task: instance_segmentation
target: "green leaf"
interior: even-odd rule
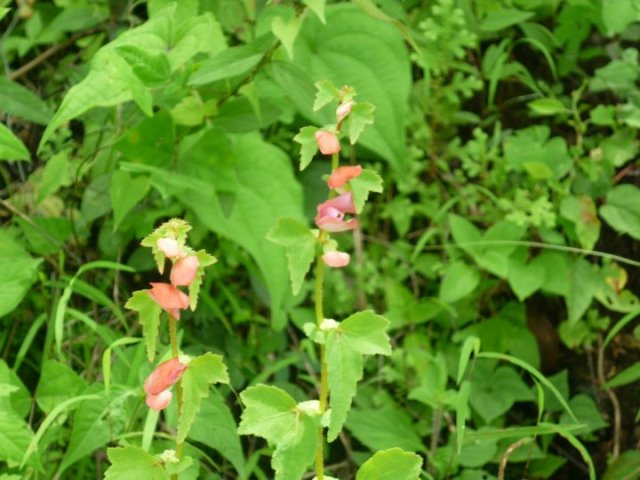
[[[35,396],[38,405],[45,413],[49,413],[58,405],[64,401],[81,393],[87,386],[86,381],[81,378],[76,372],[66,365],[54,360],[47,360],[43,366]]]
[[[543,267],[533,263],[525,264],[515,259],[511,258],[509,264],[507,279],[518,300],[523,301],[529,297],[543,286],[545,278],[545,271]]]
[[[599,213],[610,226],[620,233],[626,233],[636,239],[640,239],[640,213],[635,206],[640,204],[640,189],[634,185],[628,184],[624,184],[615,187],[608,192],[605,204],[599,208]]]
[[[565,197],[562,201],[560,207],[560,212],[563,217],[574,223],[576,234],[582,248],[589,250],[593,249],[600,235],[600,221],[598,218],[595,204],[592,198],[584,195],[578,197],[572,196]]]
[[[293,218],[284,218],[279,220],[277,224],[267,235],[267,239],[275,243],[284,247],[288,261],[292,291],[294,295],[298,294],[308,271],[315,258],[316,242],[316,238],[304,222]]]
[[[534,12],[528,12],[515,9],[501,8],[490,12],[480,21],[480,29],[486,32],[496,32],[521,23],[534,16]]]
[[[594,268],[594,266],[583,258],[578,258],[574,263],[573,267],[570,273],[569,284],[568,290],[565,298],[568,312],[568,320],[569,324],[574,324],[580,320],[591,304],[599,279],[598,275]]]
[[[354,351],[368,355],[391,355],[391,346],[389,342],[389,338],[386,332],[390,322],[383,316],[377,314],[370,310],[358,312],[348,317],[339,324],[337,331]]]
[[[158,269],[161,274],[164,272],[164,267],[166,258],[157,245],[158,240],[162,238],[171,238],[176,240],[181,250],[185,245],[188,233],[192,227],[185,220],[178,218],[173,218],[158,227],[152,232],[142,239],[141,245],[152,249],[152,253]]]
[[[568,151],[566,141],[560,137],[549,138],[550,130],[547,125],[538,125],[517,131],[513,136],[506,139],[504,143],[504,155],[507,162],[513,169],[527,172],[535,180],[561,179],[572,169],[573,161]]]
[[[349,137],[350,142],[352,145],[357,142],[366,125],[372,125],[374,121],[373,111],[374,113],[376,107],[372,104],[367,102],[358,102],[353,106],[349,115],[347,118]]]
[[[53,155],[47,162],[42,173],[40,188],[38,194],[38,202],[40,202],[50,195],[55,193],[61,187],[71,185],[72,181],[68,152],[62,151]]]
[[[169,475],[162,466],[161,462],[149,453],[138,447],[129,446],[107,449],[107,455],[111,465],[105,473],[105,480],[170,480]]]
[[[471,389],[471,382],[465,379],[461,384],[456,400],[456,447],[458,454],[461,452],[466,432],[466,422],[470,415],[469,400]]]
[[[21,246],[16,243],[9,235],[7,231],[0,229],[0,269],[3,273],[0,283],[0,318],[14,310],[20,303],[29,290],[31,286],[36,279],[38,268],[42,260],[32,259]]]
[[[114,48],[117,52],[131,67],[133,72],[143,83],[146,87],[160,87],[166,82],[171,73],[171,68],[169,61],[165,52],[153,53],[133,45],[124,45]]]
[[[196,254],[198,261],[198,269],[195,278],[189,286],[190,307],[192,311],[196,309],[201,285],[203,283],[205,271],[204,272],[205,267],[215,264],[218,261],[215,257],[209,254],[204,250],[199,250]]]
[[[245,461],[241,443],[237,431],[237,425],[229,408],[216,390],[210,396],[202,401],[201,407],[189,432],[188,439],[201,443],[219,452],[232,463],[237,473],[243,478],[245,470]]]
[[[190,77],[189,82],[190,85],[198,86],[233,77],[246,74],[256,67],[263,57],[263,54],[257,51],[254,47],[245,45],[243,46],[233,47],[226,49],[202,63],[199,69]]]
[[[479,352],[481,343],[479,338],[472,336],[466,338],[461,350],[458,364],[457,383],[458,385],[461,382],[467,367],[468,363],[471,358],[471,354],[477,355]]]
[[[300,171],[304,170],[310,163],[318,150],[318,146],[315,137],[315,133],[319,130],[317,127],[309,126],[301,128],[299,133],[293,138],[293,141],[301,144],[300,159]]]
[[[314,459],[317,440],[317,422],[304,410],[299,408],[294,399],[287,393],[279,388],[265,385],[258,385],[249,388],[242,392],[240,396],[245,406],[238,432],[244,435],[251,434],[264,438],[275,447],[272,464],[276,473],[275,480],[289,480],[301,478]]]
[[[0,111],[8,115],[20,117],[28,121],[42,125],[46,125],[53,114],[45,102],[31,91],[18,83],[5,77],[0,77]]]
[[[530,109],[535,113],[542,116],[554,115],[562,113],[566,113],[569,111],[560,100],[553,98],[541,98],[532,101],[527,104]]]
[[[377,452],[361,466],[356,475],[356,480],[418,480],[421,472],[422,458],[414,453],[405,451],[399,448],[393,448],[386,450]]]
[[[302,0],[305,5],[311,10],[313,11],[318,18],[322,23],[326,23],[325,16],[325,6],[326,0]]]
[[[25,417],[31,409],[31,396],[29,392],[14,370],[10,369],[5,361],[0,358],[0,384],[4,390],[4,394],[0,396],[0,411],[8,412],[12,412],[21,417]]]
[[[530,390],[514,369],[508,366],[502,366],[492,371],[479,368],[474,377],[469,398],[471,406],[483,418],[486,423],[490,423],[495,419],[507,412],[515,402],[533,400]]]
[[[607,37],[611,37],[617,34],[623,33],[630,24],[640,19],[640,13],[637,4],[634,0],[603,0],[601,3],[601,18],[605,28]]]
[[[629,450],[624,452],[616,459],[610,463],[601,480],[629,480],[640,471],[640,451],[636,450]]]
[[[439,297],[443,302],[454,303],[472,293],[477,287],[480,281],[480,275],[476,269],[461,261],[456,261],[450,264],[440,285]]]
[[[147,352],[147,356],[150,362],[154,360],[156,352],[156,345],[160,320],[161,307],[154,301],[146,290],[134,291],[132,295],[125,305],[125,308],[138,312],[138,318],[143,330]]]
[[[108,392],[103,389],[99,384],[94,384],[88,388],[87,393],[94,393],[98,395],[98,399],[81,402],[78,406],[73,419],[73,425],[66,451],[56,474],[60,476],[72,465],[79,460],[86,457],[99,448],[104,447],[124,429],[127,419],[124,401],[135,394],[132,390],[118,386]]]
[[[17,160],[26,161],[30,160],[30,154],[29,152],[19,138],[13,134],[11,130],[1,123],[0,124],[0,160],[10,160],[8,161]]]
[[[110,195],[114,218],[113,232],[115,232],[124,218],[146,195],[149,190],[150,186],[149,178],[141,176],[136,178],[124,171],[118,170],[112,175]]]
[[[202,402],[209,394],[209,386],[214,383],[228,383],[229,380],[226,367],[224,364],[222,356],[210,353],[206,353],[191,360],[180,382],[183,391],[182,402],[182,410],[178,421],[177,442],[180,443],[186,439],[192,424],[199,410]]]
[[[314,83],[321,80],[328,80],[337,86],[348,85],[358,92],[357,102],[370,102],[376,106],[376,124],[365,130],[359,140],[359,144],[375,152],[390,163],[399,172],[406,172],[408,159],[405,148],[407,103],[411,81],[411,70],[409,58],[403,36],[395,26],[379,19],[373,18],[354,5],[344,3],[326,5],[326,26],[315,17],[306,17],[304,27],[300,32],[300,41],[296,42],[293,68],[281,69],[278,81],[285,94],[290,96],[300,113],[317,125],[335,124],[335,111],[331,109],[314,112],[312,108],[315,94]]]
[[[604,387],[609,388],[614,388],[632,383],[640,379],[640,362],[636,362],[631,366],[622,371],[606,382]]]
[[[340,92],[336,86],[332,82],[328,80],[322,80],[315,83],[315,85],[317,92],[314,100],[313,107],[313,111],[317,111],[321,109],[328,104],[335,101],[339,98]]]
[[[292,16],[288,21],[281,17],[275,17],[272,22],[271,27],[272,32],[280,41],[284,47],[290,59],[294,59],[294,44],[300,30],[302,23],[301,17]]]
[[[33,433],[25,421],[14,413],[0,410],[0,459],[12,463],[19,463],[25,455],[33,436]]]
[[[368,198],[370,192],[382,193],[383,189],[383,181],[380,175],[374,170],[368,169],[364,169],[358,177],[354,178],[349,181],[352,191],[354,205],[358,213],[361,213]]]

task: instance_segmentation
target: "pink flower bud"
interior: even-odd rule
[[[189,286],[196,277],[199,265],[199,261],[196,255],[189,255],[176,261],[172,268],[170,275],[170,280],[173,285],[178,286]]]
[[[352,179],[357,177],[361,174],[363,169],[359,164],[354,166],[342,166],[335,169],[331,174],[327,182],[330,189],[336,189],[341,187],[347,182]]]
[[[156,395],[148,394],[146,397],[146,403],[148,407],[156,411],[160,411],[167,407],[171,402],[173,396],[171,390],[165,390]]]
[[[351,112],[353,105],[353,101],[347,101],[349,102],[341,103],[337,108],[336,113],[337,123],[339,123]]]
[[[144,390],[149,395],[158,395],[172,386],[179,381],[187,367],[187,365],[181,362],[178,356],[173,358],[158,365],[147,378],[144,383]]]
[[[171,284],[163,283],[151,283],[152,289],[147,290],[148,293],[155,302],[175,319],[179,321],[180,315],[180,310],[188,308],[190,301],[188,296]]]
[[[171,238],[165,237],[157,240],[156,245],[159,250],[168,258],[174,258],[179,257],[183,254],[179,246],[177,240]]]
[[[325,155],[331,155],[339,152],[341,147],[337,136],[334,132],[330,132],[325,130],[318,130],[315,134],[316,142],[321,153]]]
[[[330,267],[335,268],[339,268],[344,267],[348,265],[350,261],[350,256],[348,253],[336,251],[324,253],[322,259],[325,264]]]

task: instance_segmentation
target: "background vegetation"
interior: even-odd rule
[[[182,217],[191,222],[190,243],[215,255],[219,262],[208,269],[197,312],[182,317],[182,349],[194,355],[209,351],[224,355],[231,384],[216,388],[201,408],[187,441],[195,462],[179,478],[271,478],[270,447],[262,439],[236,434],[242,407],[237,393],[262,381],[280,387],[298,401],[314,397],[319,361],[301,326],[314,318],[310,280],[293,296],[284,248],[265,238],[282,216],[311,222],[327,191],[321,176],[330,172],[329,162],[318,157],[303,173],[298,170],[299,145],[292,140],[302,126],[330,124],[333,111],[312,109],[318,80],[355,87],[359,100],[375,104],[375,122],[363,132],[357,147],[343,146],[342,159],[377,171],[384,179],[385,193],[372,197],[360,218],[361,228],[341,239],[355,253],[348,269],[327,271],[325,316],[338,319],[369,307],[389,318],[393,355],[369,358],[344,430],[326,457],[328,473],[347,480],[372,452],[398,446],[424,457],[422,478],[583,478],[628,479],[640,477],[638,381],[640,374],[638,314],[640,214],[638,131],[640,127],[640,2],[633,0],[355,0],[349,1],[167,0],[1,0],[0,49],[4,75],[0,79],[0,479],[101,478],[109,465],[106,447],[141,442],[148,427],[142,384],[150,371],[136,316],[122,308],[129,296],[157,277],[152,256],[139,241],[167,218]],[[153,454],[170,447],[176,411],[169,409],[158,427]]]

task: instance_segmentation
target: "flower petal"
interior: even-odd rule
[[[327,182],[328,186],[332,189],[336,189],[341,187],[347,182],[352,179],[357,177],[361,174],[363,169],[359,164],[354,166],[342,166],[335,169],[331,174]]]
[[[146,395],[146,403],[148,407],[156,411],[160,411],[167,407],[171,402],[173,396],[171,390],[165,390],[156,395],[150,394]]]
[[[166,390],[179,381],[182,375],[188,366],[181,362],[178,357],[175,357],[158,365],[147,378],[144,383],[144,388],[146,393],[152,395],[157,395]]]
[[[189,286],[196,277],[198,271],[199,263],[198,257],[195,255],[189,255],[176,261],[172,268],[170,276],[171,283],[176,286],[180,285],[183,286]]]

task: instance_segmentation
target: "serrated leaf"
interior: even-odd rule
[[[186,438],[190,428],[200,408],[202,400],[209,395],[209,386],[214,383],[228,383],[229,381],[227,370],[221,355],[217,355],[210,353],[206,353],[191,360],[188,365],[187,369],[183,375],[180,383],[182,390],[182,409],[178,423],[177,442],[182,443]]]
[[[131,298],[125,303],[125,308],[138,312],[139,320],[142,327],[149,361],[153,361],[155,357],[159,325],[160,319],[161,307],[154,301],[146,290],[140,290],[133,293]]]
[[[298,35],[302,22],[301,18],[294,16],[287,20],[286,20],[281,17],[277,17],[273,19],[271,26],[272,33],[279,39],[287,52],[289,58],[293,59],[294,50],[293,50],[295,41]]]
[[[30,160],[30,156],[29,152],[24,145],[12,131],[0,122],[0,161],[3,160]]]
[[[394,448],[377,452],[361,466],[356,475],[356,480],[417,480],[421,474],[422,458],[418,455],[399,448]]]
[[[158,227],[141,241],[141,245],[152,248],[153,256],[159,271],[162,274],[164,270],[165,258],[164,254],[158,249],[157,241],[162,238],[174,238],[178,243],[179,248],[182,248],[185,244],[188,232],[191,230],[191,226],[185,220],[177,218],[173,218]]]
[[[300,129],[300,132],[292,140],[300,144],[301,144],[300,159],[300,171],[304,170],[309,164],[318,150],[318,147],[315,138],[315,133],[319,130],[317,127],[307,126]]]
[[[347,120],[348,124],[349,140],[352,145],[357,142],[366,125],[372,125],[374,122],[373,112],[375,111],[375,107],[373,104],[366,102],[357,102],[352,108]]]
[[[311,232],[305,223],[293,218],[284,218],[279,220],[277,225],[267,234],[267,239],[275,243],[284,247],[288,261],[290,277],[293,294],[298,295],[305,277],[315,257],[316,243],[316,238]]]
[[[192,311],[196,309],[200,288],[204,278],[204,271],[205,267],[215,264],[217,261],[216,257],[209,254],[204,250],[200,250],[195,253],[198,259],[198,269],[195,278],[189,286],[190,307]]]
[[[315,13],[322,23],[326,23],[325,16],[325,6],[326,0],[302,0],[305,5]]]
[[[116,448],[108,448],[107,455],[111,464],[105,473],[105,480],[169,480],[169,475],[162,466],[161,462],[149,453],[138,447],[129,445],[124,447]]]
[[[110,197],[114,215],[113,230],[116,231],[123,219],[146,195],[150,187],[150,183],[149,178],[142,176],[134,178],[128,173],[119,169],[112,176],[111,182]]]
[[[383,189],[383,181],[380,175],[374,170],[368,169],[364,169],[358,177],[354,178],[349,181],[352,191],[354,206],[359,214],[363,209],[370,192],[382,193]]]
[[[275,480],[289,480],[301,478],[314,459],[317,440],[317,426],[315,420],[304,411],[299,409],[294,399],[287,393],[279,388],[265,385],[259,385],[246,389],[240,395],[245,407],[238,430],[239,434],[252,434],[266,439],[275,449],[273,456],[272,465],[276,473]]]
[[[313,106],[314,112],[319,110],[329,103],[338,99],[340,93],[338,89],[331,81],[327,80],[322,80],[314,84],[317,90]]]
[[[327,438],[329,442],[335,440],[342,429],[352,402],[357,390],[357,384],[363,377],[363,354],[380,354],[389,355],[391,351],[388,337],[386,333],[389,323],[387,319],[370,311],[356,313],[341,322],[337,328],[329,331],[326,340],[326,364],[327,362],[331,413]]]

